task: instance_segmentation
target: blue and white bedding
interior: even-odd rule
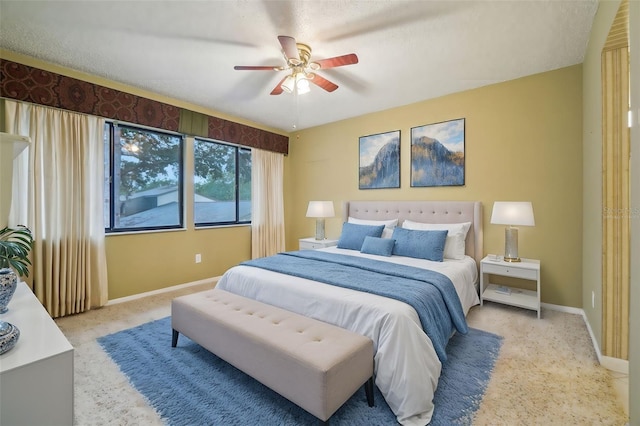
[[[444,275],[437,272],[394,263],[318,251],[304,250],[283,253],[243,262],[242,265],[256,267],[360,291],[371,293],[405,302],[416,310],[423,329],[431,339],[441,363],[446,361],[446,345],[454,329],[465,335],[468,329],[460,302],[450,279]]]
[[[421,319],[416,310],[405,302],[375,294],[329,284],[304,277],[288,275],[247,265],[239,265],[227,271],[217,284],[219,288],[346,328],[371,338],[374,342],[376,383],[400,423],[407,425],[425,425],[430,421],[433,410],[432,399],[440,376],[441,364],[432,340],[423,331]],[[474,284],[477,278],[477,268],[474,260],[469,257],[459,260],[432,261],[399,256],[383,257],[333,247],[317,251],[344,255],[346,259],[371,259],[436,271],[450,279],[460,303],[461,313],[465,315],[470,307],[479,302]],[[377,284],[381,286],[385,279],[381,278]],[[383,269],[389,265],[381,263]],[[378,280],[372,276],[368,280]]]

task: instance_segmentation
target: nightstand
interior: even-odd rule
[[[299,239],[299,250],[312,250],[329,247],[336,246],[339,240],[331,239],[317,240],[313,237],[308,238],[303,238]]]
[[[503,261],[501,256],[498,260],[494,260],[488,256],[481,261],[480,268],[480,282],[481,306],[485,300],[537,311],[537,316],[539,320],[541,314],[540,303],[540,261],[533,259],[524,259],[520,262],[507,262]],[[493,284],[489,282],[489,274],[524,279],[536,282],[536,291],[528,290],[502,285]]]

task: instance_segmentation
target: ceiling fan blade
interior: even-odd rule
[[[286,76],[285,76],[270,93],[272,95],[279,95],[283,93],[282,84],[285,80],[288,77]]]
[[[287,59],[295,59],[299,61],[300,59],[299,55],[296,41],[293,37],[285,36],[278,36],[278,39],[282,47],[284,52]]]
[[[312,61],[318,64],[320,69],[325,69],[342,66],[356,64],[358,63],[358,59],[357,55],[352,53],[353,54],[349,54],[331,58],[320,60]]]
[[[280,71],[284,69],[284,68],[280,66],[234,66],[234,70],[261,70]]]
[[[322,77],[317,74],[314,74],[313,78],[309,80],[316,85],[329,92],[335,91],[338,87],[339,86]]]

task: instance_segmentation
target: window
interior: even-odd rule
[[[183,187],[182,183],[183,167],[183,137],[157,131],[105,123],[105,227],[107,232],[114,232],[179,228],[183,227]]]
[[[251,151],[248,149],[207,140],[195,139],[194,146],[194,218],[196,226],[206,226],[226,224],[251,223]]]

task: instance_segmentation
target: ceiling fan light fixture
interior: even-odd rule
[[[300,94],[304,94],[310,92],[310,86],[307,80],[301,80],[297,85],[297,93]]]
[[[309,92],[310,91],[310,87],[309,82],[305,74],[301,73],[297,73],[299,74],[296,74],[296,85],[297,93],[300,94],[304,94]]]
[[[281,85],[281,87],[284,91],[288,93],[292,93],[294,91],[295,87],[295,79],[293,75],[291,75],[287,77]]]

